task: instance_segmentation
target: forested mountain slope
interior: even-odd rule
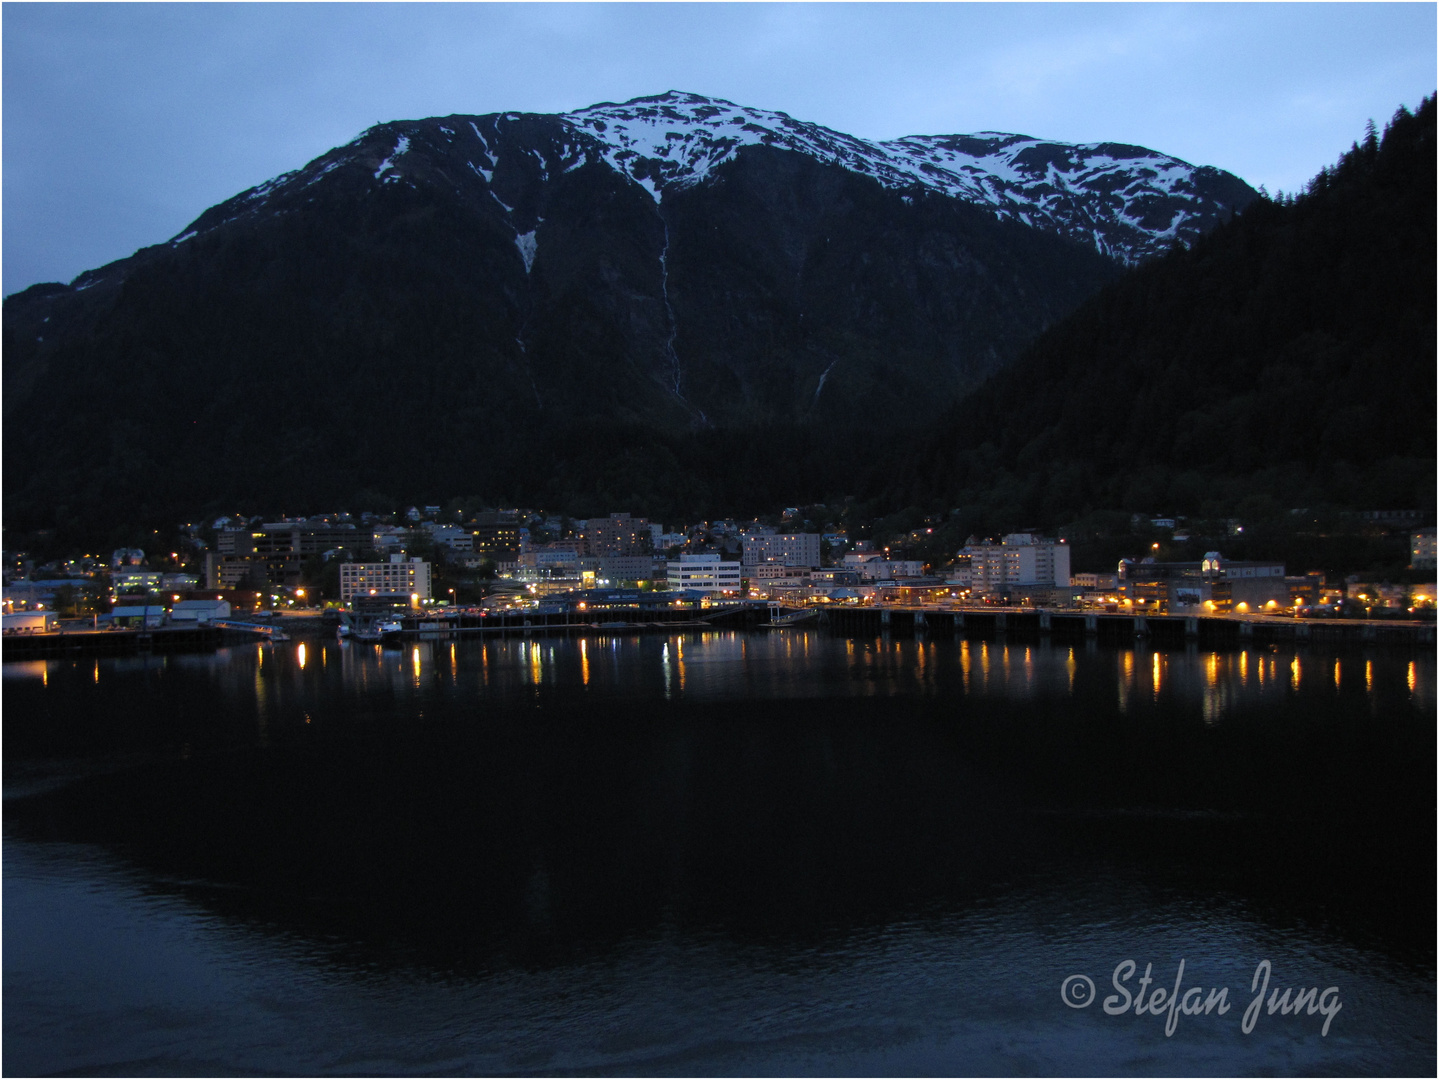
[[[1192,246],[1138,268],[1107,288],[1038,340],[1025,356],[952,409],[923,439],[870,476],[868,493],[878,500],[921,505],[983,507],[1004,521],[1061,522],[1100,507],[1192,513],[1241,505],[1433,508],[1435,471],[1435,108],[1432,96],[1413,113],[1401,108],[1380,138],[1372,131],[1297,197],[1260,200]]]

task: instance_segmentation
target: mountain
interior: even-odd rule
[[[542,182],[601,160],[648,192],[655,202],[705,181],[751,146],[775,147],[876,180],[882,187],[908,193],[938,193],[987,208],[1000,220],[1016,221],[1084,243],[1129,265],[1167,250],[1176,240],[1187,245],[1256,196],[1243,181],[1216,168],[1195,166],[1141,147],[1112,143],[1074,145],[1003,133],[909,137],[885,142],[871,142],[772,112],[692,94],[672,92],[619,104],[606,103],[553,118],[514,113],[382,125],[298,171],[285,174],[213,209],[171,242],[178,243],[242,217],[262,214],[338,169],[353,168],[369,174],[373,183],[412,185],[434,180],[434,168],[468,169],[492,187],[500,158],[533,157]],[[514,223],[522,257],[530,266],[535,252],[534,230],[518,231],[542,220],[522,213]],[[516,211],[497,195],[501,207],[511,215]]]
[[[940,413],[1129,264],[1194,239],[1255,197],[1237,178],[1130,146],[1071,146],[994,133],[867,142],[782,115],[674,93],[557,116],[511,113],[384,123],[310,163],[208,210],[176,238],[62,284],[36,286],[4,302],[5,511],[11,528],[92,529],[98,521],[190,516],[210,507],[320,508],[382,494],[412,500],[475,492],[497,499],[688,513],[741,499],[788,501],[796,484],[825,485],[859,467],[870,449]]]
[[[646,187],[659,200],[666,192],[694,185],[749,145],[785,148],[875,179],[888,189],[936,192],[991,209],[998,218],[1020,222],[1088,244],[1129,264],[1165,251],[1176,241],[1188,244],[1254,198],[1255,192],[1236,177],[1211,167],[1197,167],[1141,147],[1112,143],[1074,145],[997,132],[939,136],[913,136],[886,142],[870,142],[772,112],[738,106],[726,101],[676,92],[617,105],[606,103],[569,114],[564,118],[601,141],[604,160]]]
[[[1184,251],[1173,252],[1112,283],[952,410],[869,479],[868,495],[889,508],[909,503],[958,509],[979,528],[1014,528],[1031,521],[1062,522],[1105,508],[1222,517],[1244,510],[1257,515],[1284,514],[1295,508],[1434,510],[1436,363],[1436,243],[1435,102],[1431,96],[1413,113],[1400,108],[1380,139],[1373,130],[1295,198],[1261,199]]]

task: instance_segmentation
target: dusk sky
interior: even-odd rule
[[[60,281],[178,234],[207,207],[343,144],[373,123],[453,113],[558,112],[677,88],[777,111],[866,138],[997,130],[1074,142],[1109,140],[1139,144],[1197,164],[1221,167],[1271,191],[1294,191],[1362,135],[1366,119],[1383,126],[1399,105],[1414,106],[1437,85],[1435,4],[479,4],[36,4],[3,4],[3,289],[6,295],[39,281]]]

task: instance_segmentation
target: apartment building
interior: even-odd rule
[[[820,546],[822,537],[817,533],[795,533],[787,534],[765,533],[749,533],[742,536],[742,562],[745,567],[753,567],[768,563],[776,563],[785,566],[818,568],[821,564]]]
[[[643,518],[633,518],[627,513],[612,513],[608,518],[588,518],[585,529],[587,553],[592,556],[633,556],[647,554],[652,550],[652,532],[648,520]]]
[[[317,520],[313,521],[288,521],[265,523],[257,528],[226,528],[217,533],[215,551],[206,554],[206,587],[221,589],[234,588],[256,568],[270,585],[293,586],[300,582],[305,560],[315,555],[342,548],[351,550],[373,544],[373,537],[348,525]]]
[[[499,562],[511,560],[522,550],[522,530],[518,522],[518,515],[516,511],[497,510],[478,513],[469,524],[472,540],[472,548],[475,553]]]
[[[367,563],[343,563],[340,568],[340,600],[348,605],[356,596],[390,596],[423,601],[431,598],[430,563],[416,558],[407,559],[395,554],[387,562]]]
[[[1028,533],[1006,534],[999,543],[970,541],[959,553],[961,563],[968,559],[969,588],[976,595],[999,595],[1014,587],[1070,587],[1070,550],[1065,542]]]

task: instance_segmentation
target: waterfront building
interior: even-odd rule
[[[1016,590],[1032,593],[1038,590],[1068,589],[1070,585],[1070,550],[1065,542],[1028,533],[1013,533],[1003,536],[999,543],[976,541],[972,536],[961,551],[957,577],[962,579],[964,572],[963,560],[968,559],[969,587],[974,595],[1005,596]]]
[[[1200,562],[1158,562],[1148,558],[1136,562],[1130,559],[1121,560],[1118,568],[1119,592],[1136,605],[1155,610],[1179,611],[1200,609],[1220,613],[1244,613],[1293,606],[1283,562],[1225,560],[1219,552],[1207,552]]]
[[[340,600],[347,605],[358,596],[399,597],[421,601],[429,599],[431,595],[430,564],[424,560],[394,555],[387,562],[365,563],[343,563],[340,568]]]
[[[593,571],[585,572],[580,570],[577,564],[568,564],[563,566],[547,567],[521,566],[511,575],[511,579],[523,586],[525,595],[531,598],[547,597],[556,593],[575,591],[595,586],[595,577]]]
[[[741,561],[728,561],[718,554],[684,554],[677,560],[670,561],[667,565],[667,587],[672,590],[686,590],[714,595],[729,592],[738,593],[741,588]]]
[[[21,634],[48,633],[59,629],[58,613],[49,610],[13,612],[6,610],[0,620],[3,626],[4,635]]]
[[[1378,583],[1355,580],[1346,583],[1346,595],[1348,599],[1363,606],[1395,609],[1407,606],[1410,596],[1410,586],[1403,584]]]
[[[112,626],[116,626],[143,629],[160,627],[166,622],[166,611],[163,605],[158,603],[115,606],[111,611],[109,621]]]
[[[1301,576],[1285,576],[1285,582],[1291,604],[1295,606],[1316,604],[1320,601],[1325,585],[1325,574],[1321,571],[1313,571]]]
[[[171,607],[170,618],[173,623],[193,622],[200,625],[231,617],[231,605],[222,599],[189,599],[175,602]]]

